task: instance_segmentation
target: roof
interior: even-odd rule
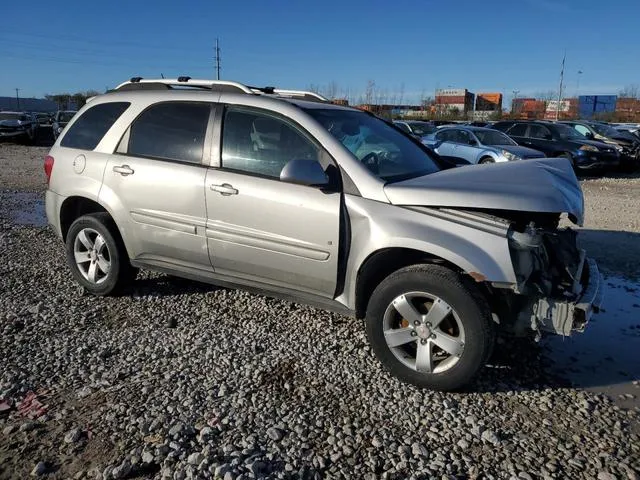
[[[360,111],[351,107],[334,104],[320,95],[313,92],[278,89],[274,87],[250,87],[237,82],[210,80],[194,80],[189,77],[180,77],[176,79],[142,79],[134,76],[130,81],[124,82],[114,89],[104,94],[111,96],[121,96],[129,99],[139,96],[146,99],[150,96],[169,96],[173,98],[185,97],[192,101],[195,97],[210,95],[217,96],[216,100],[222,96],[227,100],[239,100],[238,103],[243,103],[240,98],[249,97],[252,104],[258,103],[267,106],[271,102],[286,102],[305,109],[323,109]],[[103,94],[89,99],[92,103],[95,98],[104,98]]]

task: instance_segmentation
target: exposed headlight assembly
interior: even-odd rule
[[[501,154],[510,161],[521,160],[521,157],[518,156],[506,150],[501,150]]]
[[[598,148],[592,145],[583,145],[578,149],[585,151],[599,151]]]

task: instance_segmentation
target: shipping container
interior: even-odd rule
[[[445,105],[448,104],[457,104],[461,103],[465,104],[466,98],[463,94],[462,96],[436,96],[435,101],[436,104],[441,104]]]
[[[481,111],[502,110],[502,99],[503,97],[501,93],[478,93],[476,96],[476,105],[475,109]]]
[[[617,95],[584,95],[579,97],[578,110],[579,116],[582,118],[591,118],[595,115],[615,112],[616,109]]]

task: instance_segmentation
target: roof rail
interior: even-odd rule
[[[128,81],[122,83],[115,88],[114,91],[130,90],[186,88],[206,89],[260,95],[271,95],[290,98],[298,98],[311,101],[322,102],[329,102],[328,99],[314,92],[308,91],[289,90],[279,89],[272,87],[255,87],[247,86],[237,82],[216,80],[198,79],[193,79],[187,76],[181,76],[175,79],[144,79],[141,77],[133,77]]]

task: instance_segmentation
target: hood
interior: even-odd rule
[[[524,159],[535,158],[542,158],[546,156],[543,153],[537,150],[530,148],[521,146],[509,145],[497,145],[491,147],[500,150],[505,150]]]
[[[479,166],[467,166],[442,171],[421,177],[385,185],[384,190],[391,203],[395,205],[488,209],[553,213],[568,213],[572,222],[582,225],[584,214],[584,202],[581,189],[569,161],[565,159],[541,159],[522,162],[503,162]]]
[[[22,125],[19,120],[15,119],[9,119],[5,120],[0,120],[0,126],[9,127],[18,127]]]

